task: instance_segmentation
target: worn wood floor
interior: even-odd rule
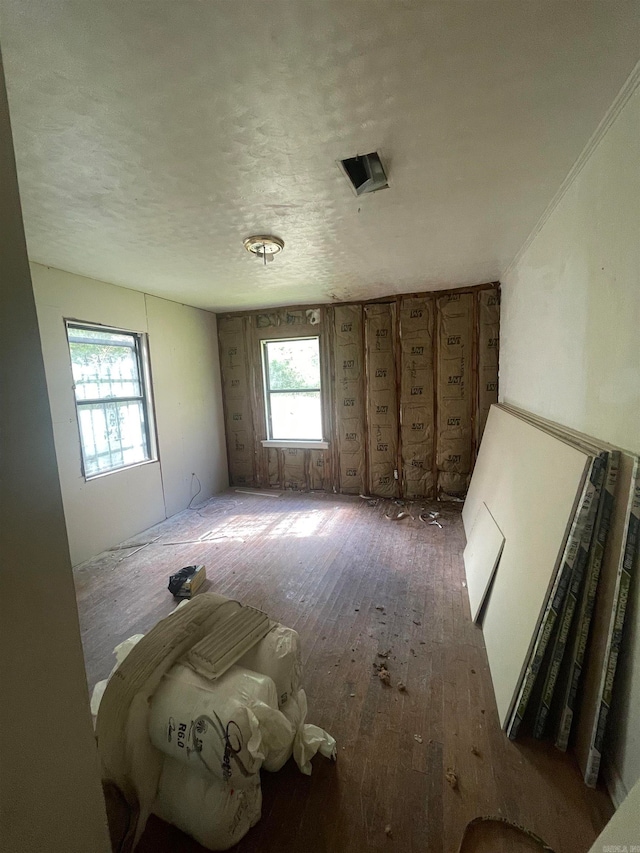
[[[205,563],[211,590],[255,605],[301,634],[310,720],[328,730],[338,741],[338,762],[315,758],[312,777],[303,777],[291,763],[277,774],[263,773],[263,817],[235,850],[314,853],[375,850],[456,853],[466,823],[478,815],[499,814],[531,829],[558,853],[580,853],[588,849],[613,810],[605,792],[585,789],[572,758],[536,741],[510,742],[500,730],[481,631],[471,622],[462,559],[464,535],[458,507],[437,505],[443,529],[411,519],[395,522],[383,518],[391,504],[382,500],[374,507],[359,499],[321,494],[289,494],[278,499],[228,492],[193,510],[188,510],[123,544],[131,547],[106,552],[77,568],[75,574],[89,686],[108,675],[113,663],[112,648],[131,634],[146,631],[176,606],[166,588],[169,574],[186,564]],[[138,849],[143,853],[192,853],[204,849],[175,829],[152,818]],[[378,653],[390,650],[391,687],[384,686],[372,671]],[[481,849],[514,852],[513,841]],[[451,768],[457,776],[457,787],[451,787],[444,775]],[[395,688],[399,680],[408,687],[404,694]],[[132,546],[152,542],[141,550]]]

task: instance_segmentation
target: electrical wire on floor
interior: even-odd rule
[[[188,510],[194,509],[192,506],[193,502],[202,491],[202,487],[201,482],[197,476],[193,471],[192,473],[192,478],[191,483],[193,483],[193,479],[195,478],[198,484],[198,489],[196,493],[192,496],[187,507]],[[196,507],[195,511],[198,511]]]

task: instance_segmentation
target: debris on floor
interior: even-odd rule
[[[386,685],[390,685],[391,680],[389,671],[383,663],[377,669],[377,675],[381,682]]]
[[[420,744],[424,743],[423,742],[423,740],[422,736],[418,734],[414,734],[414,740]]]
[[[398,691],[402,692],[406,692],[407,689],[405,684],[401,681],[399,681],[397,685],[397,687]]]
[[[452,789],[456,789],[458,785],[458,776],[452,768],[448,768],[445,774],[446,780]]]
[[[378,657],[387,659],[390,655],[392,650],[390,649],[389,649],[385,652],[378,652],[377,655]]]
[[[478,758],[481,754],[479,750],[476,746],[472,746],[471,748],[471,752],[474,756],[478,756]]]
[[[392,834],[392,828],[390,824],[387,824],[385,827],[385,833],[389,838]]]

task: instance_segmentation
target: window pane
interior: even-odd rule
[[[276,393],[270,395],[271,411],[271,439],[322,440],[322,422],[320,398],[320,392],[301,392],[296,393]]]
[[[321,387],[320,374],[318,338],[304,340],[274,341],[265,344],[268,356],[269,384],[271,390],[281,390],[312,388],[317,389]]]
[[[122,403],[110,402],[91,404],[79,404],[78,409],[86,477],[117,468],[142,462],[150,458],[144,424],[144,412],[142,400]]]
[[[107,331],[85,329],[69,326],[68,332],[76,399],[80,401],[90,399],[106,399],[114,397],[142,396],[142,392],[135,346],[135,336]]]

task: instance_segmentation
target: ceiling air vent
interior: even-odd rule
[[[377,151],[368,154],[360,155],[339,161],[356,195],[374,192],[388,187],[387,177]]]

